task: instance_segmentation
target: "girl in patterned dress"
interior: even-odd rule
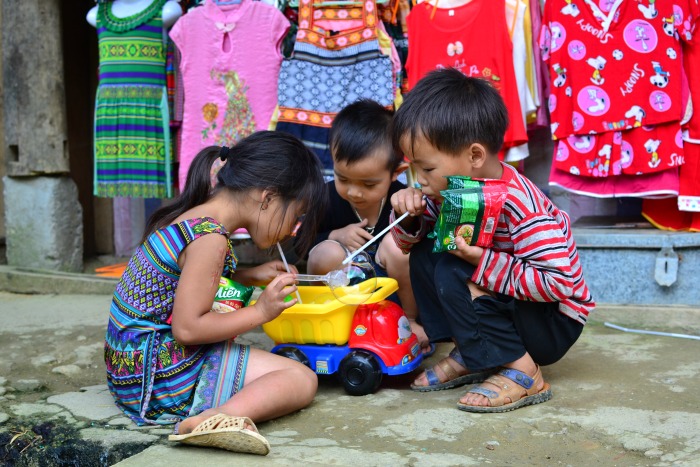
[[[108,385],[118,407],[138,424],[178,424],[171,440],[198,445],[211,445],[235,451],[267,454],[270,445],[257,431],[254,422],[272,419],[303,408],[311,403],[317,388],[316,374],[305,366],[290,359],[235,343],[233,338],[277,317],[285,309],[297,303],[284,298],[296,291],[294,274],[287,273],[282,261],[274,261],[249,269],[238,269],[229,234],[239,228],[246,228],[256,246],[264,249],[291,235],[301,216],[313,228],[324,208],[318,202],[326,197],[320,162],[299,140],[287,134],[262,131],[243,139],[235,147],[209,147],[198,153],[188,173],[185,189],[175,202],[156,211],[148,222],[144,241],[133,256],[115,290],[106,334],[105,353]],[[245,285],[267,285],[255,304],[224,314],[210,312],[221,275]],[[218,158],[226,162],[217,175],[217,185],[211,189],[210,166]],[[313,236],[297,239],[308,245]]]

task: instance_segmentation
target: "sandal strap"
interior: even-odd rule
[[[464,361],[458,348],[455,345],[448,355],[451,358],[457,363],[464,368],[468,368]]]
[[[441,369],[445,375],[446,381],[450,381],[460,376],[461,376],[453,367],[447,360],[447,358],[444,358],[437,363],[437,364]]]
[[[469,393],[473,393],[485,396],[486,397],[491,400],[495,399],[500,395],[496,392],[492,390],[486,388],[482,386],[477,386],[473,388],[472,388],[467,392]]]
[[[509,368],[502,368],[497,374],[502,375],[516,383],[527,390],[529,390],[533,385],[535,381],[534,379],[523,372],[515,369]]]
[[[211,416],[193,429],[192,433],[196,433],[200,432],[209,431],[216,429],[229,428],[244,429],[247,423],[250,427],[251,431],[257,431],[257,428],[253,422],[249,417],[236,417],[221,413]]]
[[[425,370],[425,372],[426,380],[430,386],[433,386],[441,383],[438,377],[435,372],[432,368],[429,368]]]

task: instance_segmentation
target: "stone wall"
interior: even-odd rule
[[[4,152],[4,144],[0,144],[0,213],[4,214],[0,216],[0,246],[4,240],[6,235],[5,230],[4,201],[3,188],[4,186],[2,180],[6,173],[6,162]],[[0,111],[0,142],[4,141],[4,112]],[[0,79],[0,110],[3,109],[3,83]],[[0,1],[0,25],[3,25],[2,18],[3,3]],[[0,55],[3,49],[2,44],[2,34],[0,34]],[[0,76],[3,76],[2,60],[0,60]]]
[[[77,188],[69,175],[70,171],[68,152],[63,61],[61,11],[59,0],[25,0],[19,1],[2,0],[2,91],[3,129],[1,150],[7,171],[3,183],[7,259],[10,266],[76,272],[82,270],[83,239],[82,230],[82,210],[78,201]]]

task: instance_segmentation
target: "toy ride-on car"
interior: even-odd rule
[[[302,301],[283,311],[276,319],[262,325],[263,330],[276,344],[272,352],[298,361],[308,366],[318,374],[337,374],[349,395],[364,395],[372,393],[378,389],[384,374],[395,375],[409,373],[419,366],[422,360],[422,353],[416,336],[411,331],[409,322],[401,307],[385,299],[399,288],[394,278],[376,278],[376,288],[361,305],[345,305],[333,294],[328,286],[298,286]]]

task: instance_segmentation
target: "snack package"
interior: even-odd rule
[[[247,287],[243,285],[225,277],[221,277],[219,281],[219,287],[215,296],[211,311],[219,313],[227,313],[239,309],[248,305],[254,291],[254,287]]]
[[[496,182],[497,183],[503,183],[499,180],[474,179],[470,177],[464,176],[446,176],[447,182],[447,190],[461,189],[477,187],[483,186],[484,184]]]
[[[448,177],[448,186],[460,186],[464,188],[449,189],[441,191],[443,201],[435,228],[429,237],[436,238],[432,252],[442,252],[456,249],[455,238],[461,235],[469,245],[487,248],[492,245],[493,235],[496,229],[501,211],[507,195],[507,189],[505,183],[499,180],[478,180],[465,177]]]

